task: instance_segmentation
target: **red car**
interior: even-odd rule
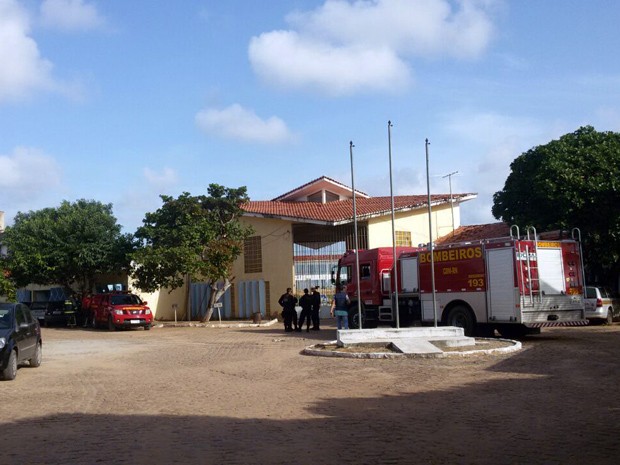
[[[114,293],[95,294],[90,301],[90,310],[93,327],[106,327],[110,330],[115,330],[125,328],[142,327],[146,330],[150,330],[153,323],[153,316],[151,311],[146,302],[141,300],[137,295],[126,292],[112,292]]]

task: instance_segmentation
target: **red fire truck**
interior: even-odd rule
[[[584,312],[584,286],[580,242],[575,238],[540,239],[533,228],[528,229],[528,236],[521,238],[514,226],[509,237],[438,246],[433,249],[435,296],[432,292],[431,253],[427,248],[396,248],[397,268],[398,313],[400,326],[433,323],[463,327],[467,335],[491,335],[496,328],[505,337],[517,337],[547,326],[570,326],[587,324]],[[388,247],[359,251],[359,294],[357,289],[356,256],[355,251],[347,251],[339,261],[335,283],[345,286],[351,302],[349,319],[351,327],[359,328],[358,296],[361,296],[362,327],[373,327],[382,322],[396,325],[393,249]]]

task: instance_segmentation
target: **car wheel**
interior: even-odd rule
[[[470,337],[474,335],[476,325],[474,317],[470,310],[468,308],[459,305],[451,309],[446,319],[446,325],[451,326],[459,327],[463,328],[465,336],[470,336]]]
[[[31,367],[38,367],[41,365],[42,359],[42,346],[41,342],[38,342],[36,346],[35,353],[33,357],[29,360],[30,366]]]
[[[144,329],[148,331],[149,330],[151,329],[152,325],[148,324],[150,325],[146,325],[145,324]]]
[[[606,326],[607,325],[611,325],[613,322],[613,315],[612,310],[608,310],[607,317],[605,321]]]
[[[116,331],[117,329],[117,328],[114,324],[112,317],[109,317],[108,320],[108,330],[112,331]]]
[[[16,350],[12,350],[6,367],[5,369],[0,372],[2,379],[7,380],[14,380],[16,376],[17,372],[17,355]]]

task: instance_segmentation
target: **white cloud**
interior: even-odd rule
[[[105,24],[105,20],[98,11],[96,6],[83,0],[44,0],[40,6],[41,23],[48,28],[66,31],[82,31],[102,28]]]
[[[143,173],[149,185],[153,188],[157,190],[166,190],[171,187],[175,186],[179,182],[178,174],[175,170],[171,168],[165,167],[159,173],[147,167],[148,168],[144,168]]]
[[[10,155],[0,155],[0,185],[0,189],[11,189],[16,190],[31,191],[36,183],[32,182],[36,179],[45,179],[45,183],[46,187],[54,187],[60,184],[60,169],[55,160],[50,156],[37,149],[25,147],[17,147]]]
[[[251,110],[244,108],[238,104],[234,104],[224,109],[207,108],[201,111],[195,117],[196,123],[200,129],[209,134],[230,139],[269,144],[285,142],[293,138],[285,123],[280,118],[273,116],[266,119],[261,119]]]
[[[30,22],[26,11],[15,0],[0,0],[0,102],[23,99],[27,97],[33,92],[39,90],[51,90],[56,89],[57,85],[51,77],[52,63],[41,57],[37,44],[30,36]]]
[[[317,40],[312,41],[292,31],[276,31],[253,38],[250,44],[250,55],[255,72],[271,85],[287,88],[305,87],[331,95],[347,95],[366,89],[385,91],[394,91],[407,86],[411,81],[411,69],[390,49],[385,47],[379,48],[365,48],[353,45],[349,46],[337,46]]]
[[[11,154],[0,154],[0,208],[6,212],[7,223],[20,210],[29,210],[34,209],[44,201],[48,202],[53,198],[60,196],[62,188],[62,172],[54,158],[34,148],[24,147],[16,147]]]
[[[450,57],[460,59],[477,58],[487,49],[493,35],[492,11],[499,0],[462,0],[455,3],[448,0],[327,0],[322,6],[312,11],[294,13],[288,16],[289,30],[267,32],[251,39],[249,46],[249,58],[254,70],[264,81],[273,85],[317,90],[334,95],[352,94],[361,90],[397,90],[408,85],[412,81],[411,57]]]

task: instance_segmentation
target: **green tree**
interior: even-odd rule
[[[13,225],[6,228],[2,241],[7,248],[6,266],[16,285],[20,287],[30,284],[50,285],[55,284],[61,285],[70,291],[76,285],[81,292],[91,292],[97,275],[128,270],[130,262],[129,255],[134,250],[134,243],[131,235],[121,233],[121,229],[112,213],[112,205],[90,200],[81,199],[73,203],[64,200],[58,208],[49,208],[17,214]]]
[[[540,231],[578,227],[582,233],[585,260],[589,276],[605,284],[610,284],[620,271],[620,133],[610,132],[597,132],[592,126],[586,126],[546,144],[532,148],[515,159],[511,165],[511,171],[502,190],[494,194],[493,216],[510,224],[533,225]]]
[[[132,275],[136,280],[136,286],[144,291],[152,292],[160,288],[168,288],[170,291],[183,285],[188,281],[207,281],[211,289],[207,311],[202,321],[207,321],[211,318],[214,305],[231,285],[233,261],[242,253],[244,239],[252,234],[252,228],[243,225],[238,221],[242,213],[241,205],[249,200],[245,187],[234,189],[221,186],[217,184],[210,184],[208,188],[208,196],[192,196],[186,192],[176,198],[162,195],[163,206],[156,211],[146,214],[141,227],[136,231],[136,238],[141,242],[138,250],[133,254],[134,266]]]
[[[13,281],[10,277],[8,270],[4,270],[4,259],[0,258],[0,297],[6,297],[10,301],[15,300],[16,296],[16,290],[15,285]]]

